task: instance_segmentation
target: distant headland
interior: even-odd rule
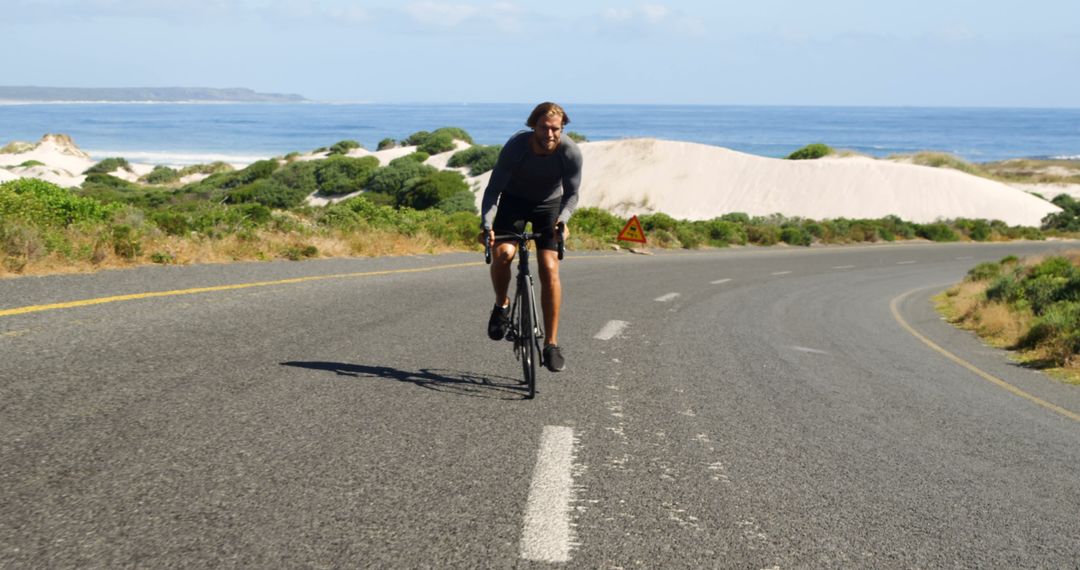
[[[292,103],[309,101],[302,96],[295,94],[261,93],[245,88],[162,87],[108,88],[41,87],[37,86],[0,86],[0,102],[175,102],[261,102]]]

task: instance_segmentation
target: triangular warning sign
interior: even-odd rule
[[[635,214],[626,224],[620,232],[617,237],[618,240],[642,243],[642,244],[646,243],[645,235],[640,222]]]

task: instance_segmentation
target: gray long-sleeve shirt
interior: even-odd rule
[[[567,223],[577,205],[583,160],[580,150],[573,140],[562,134],[558,148],[553,154],[546,156],[537,155],[531,148],[529,141],[534,131],[520,131],[511,137],[503,147],[484,193],[481,206],[482,226],[492,228],[500,196],[504,194],[522,198],[538,204],[562,196],[558,220]]]

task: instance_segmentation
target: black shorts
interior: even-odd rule
[[[493,227],[497,237],[500,232],[524,233],[526,222],[532,222],[532,233],[543,233],[545,237],[537,240],[537,249],[557,251],[557,243],[555,229],[561,204],[561,196],[539,203],[532,202],[513,196],[504,194],[500,196]],[[496,242],[509,241],[500,239],[496,237]]]

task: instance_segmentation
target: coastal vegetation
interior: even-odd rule
[[[449,167],[456,168],[461,168],[465,167],[469,168],[469,176],[476,176],[493,169],[497,161],[501,148],[500,146],[480,145],[475,145],[459,151],[454,154],[447,163]]]
[[[1061,255],[1020,259],[1010,256],[996,262],[981,263],[970,270],[964,280],[936,297],[938,309],[953,324],[973,331],[993,345],[1018,351],[1020,360],[1032,367],[1058,369],[1066,380],[1080,384],[1080,251],[1072,251]]]
[[[827,145],[820,143],[812,143],[797,150],[788,155],[786,159],[793,160],[811,160],[821,158],[834,153],[833,149]]]
[[[160,165],[134,183],[112,174],[132,167],[122,158],[105,159],[89,169],[81,187],[66,189],[40,180],[20,179],[0,185],[0,274],[38,273],[148,263],[181,263],[382,254],[476,249],[477,191],[458,170],[441,170],[424,163],[447,142],[473,140],[466,131],[452,127],[413,133],[400,142],[386,138],[378,146],[418,145],[421,149],[381,165],[375,156],[347,156],[360,144],[346,139],[323,149],[327,156],[290,154],[283,158],[256,161],[238,170],[223,162],[174,169]],[[1080,232],[1080,205],[1066,197],[1057,202],[1065,211],[1047,218],[1044,228],[1009,226],[1000,221],[960,219],[924,224],[912,223],[899,218],[814,220],[779,215],[757,216],[734,212],[709,220],[679,220],[658,211],[639,216],[651,247],[696,249],[708,247],[837,244],[919,240],[942,241],[988,241],[1044,238],[1044,233]],[[615,239],[626,220],[605,210],[584,207],[571,217],[570,249],[602,249],[639,246]],[[471,177],[492,169],[501,147],[474,145],[454,153],[446,164],[452,168],[467,168]]]

